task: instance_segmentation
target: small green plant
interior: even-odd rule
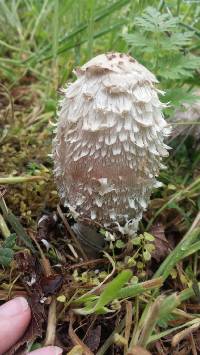
[[[145,262],[149,261],[151,258],[151,253],[154,251],[155,247],[153,244],[154,240],[155,240],[154,236],[146,232],[143,233],[145,234],[141,234],[132,240],[132,244],[140,247],[141,249],[141,253],[140,253],[143,260]]]
[[[143,279],[146,275],[145,269],[147,265],[147,263],[151,260],[152,254],[155,249],[154,240],[155,242],[155,237],[149,233],[145,232],[142,234],[140,234],[133,238],[130,242],[133,246],[133,251],[132,249],[131,254],[126,255],[123,261],[124,262],[120,261],[116,263],[116,267],[118,271],[122,270],[125,267],[134,267],[134,272],[135,270],[136,275],[133,277],[139,279],[137,278]],[[126,243],[120,239],[117,240],[117,241],[113,243],[112,248],[116,249],[114,248],[125,250],[126,246]]]
[[[166,91],[166,95],[162,101],[169,102],[172,108],[178,106],[183,102],[194,100],[194,94],[189,91],[189,87],[184,85],[192,81],[192,86],[197,85],[197,82],[195,78],[195,71],[199,68],[200,62],[200,58],[192,53],[191,47],[195,38],[193,29],[187,30],[181,25],[179,17],[175,17],[168,13],[161,13],[156,8],[148,7],[141,16],[135,18],[134,22],[134,26],[128,33],[123,36],[128,45],[133,56],[139,60],[153,72],[154,72],[161,84],[162,89]]]

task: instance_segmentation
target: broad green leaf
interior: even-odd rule
[[[12,260],[14,253],[12,249],[8,248],[2,248],[1,246],[0,251],[0,264],[4,266],[8,266]]]
[[[6,238],[3,244],[3,248],[8,248],[13,249],[14,246],[16,241],[16,234],[14,233],[12,234],[10,234],[10,236]]]
[[[103,292],[101,294],[99,298],[95,307],[96,311],[97,310],[103,307],[109,303],[118,296],[117,295],[117,294],[120,289],[129,281],[132,276],[132,274],[131,270],[123,270],[120,274],[115,277],[105,288]]]

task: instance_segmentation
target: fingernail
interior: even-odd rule
[[[11,317],[19,315],[21,313],[22,313],[27,310],[29,306],[27,300],[23,297],[17,297],[7,302],[1,306],[0,307],[0,317]]]
[[[63,354],[63,350],[60,348],[56,346],[47,346],[49,347],[45,347],[34,351],[27,354],[28,355],[61,355]]]
[[[63,351],[62,349],[58,347],[54,347],[55,353],[55,355],[60,355],[64,352]]]

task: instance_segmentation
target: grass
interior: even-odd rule
[[[120,0],[104,1],[84,0],[75,2],[71,0],[17,0],[9,1],[1,0],[0,5],[0,70],[2,81],[0,88],[0,145],[2,153],[0,159],[0,238],[0,300],[4,301],[19,294],[28,296],[36,322],[31,324],[32,337],[29,341],[29,348],[34,349],[45,344],[60,343],[67,354],[72,348],[72,354],[88,352],[95,354],[126,354],[139,345],[157,355],[161,349],[164,355],[189,348],[193,354],[199,353],[198,332],[200,322],[199,303],[200,295],[199,286],[200,186],[199,167],[200,155],[198,143],[190,134],[171,139],[172,153],[166,162],[167,170],[161,172],[162,187],[153,193],[150,205],[141,223],[137,238],[132,242],[121,236],[117,241],[112,236],[104,254],[100,254],[96,260],[85,260],[77,255],[78,244],[74,243],[65,211],[57,207],[59,200],[52,176],[51,145],[56,117],[56,109],[59,90],[65,82],[74,80],[72,70],[96,54],[113,50],[128,52],[140,56],[139,51],[125,40],[127,33],[138,31],[136,17],[141,16],[147,6],[152,6],[162,13],[180,17],[176,29],[179,34],[186,28],[189,33],[190,42],[181,48],[181,55],[190,53],[199,58],[200,7],[198,3],[179,1],[142,1]],[[199,87],[199,70],[194,69],[188,77],[185,73],[177,80],[160,76],[160,85],[177,95],[177,102],[183,101],[182,93]],[[137,59],[146,61],[159,70],[159,52],[156,57],[147,51]],[[170,122],[175,109],[174,103],[166,113],[166,117]],[[156,33],[151,36],[147,31],[144,35],[152,41]],[[46,297],[45,304],[41,305],[38,301]],[[165,30],[160,39],[170,34]],[[198,130],[199,121],[193,122]],[[156,42],[159,46],[159,35]]]

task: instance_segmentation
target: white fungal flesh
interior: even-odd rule
[[[159,173],[162,157],[168,156],[168,148],[163,142],[164,136],[169,135],[170,129],[163,118],[162,111],[163,104],[159,100],[158,91],[154,86],[157,81],[154,75],[130,56],[120,53],[110,53],[97,56],[76,71],[77,79],[64,90],[64,97],[60,105],[59,119],[53,146],[53,153],[55,165],[55,175],[62,200],[83,217],[92,219],[106,225],[114,222],[118,223],[124,223],[130,220],[135,231],[143,212],[147,207],[152,189],[157,185],[156,177]]]

